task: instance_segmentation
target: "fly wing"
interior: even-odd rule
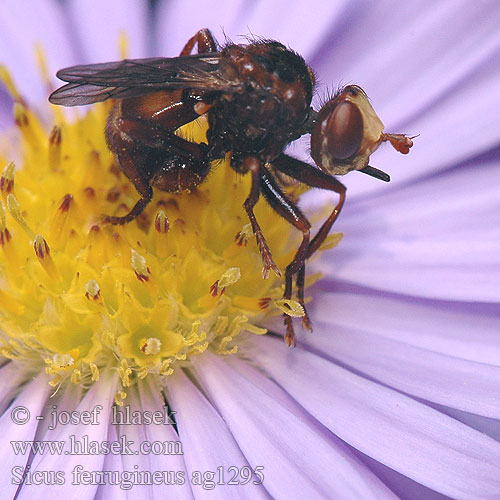
[[[196,89],[212,91],[229,92],[233,91],[239,86],[238,82],[227,80],[221,73],[219,66],[220,54],[199,54],[190,56],[171,58],[157,58],[126,60],[114,62],[74,66],[60,70],[57,74],[58,79],[69,82],[51,94],[48,100],[54,104],[69,106],[85,105],[103,101],[113,97],[118,99],[139,96],[161,90],[172,90],[182,88]]]

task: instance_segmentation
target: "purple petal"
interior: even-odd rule
[[[94,500],[127,500],[127,490],[114,485],[108,481],[104,484],[99,486]],[[123,472],[123,464],[121,455],[113,454],[111,453],[105,456],[102,470],[115,472],[121,475]],[[115,425],[109,425],[107,440],[110,442],[118,441],[118,437]]]
[[[500,182],[500,163],[498,159],[485,161],[476,165],[469,164],[406,187],[387,191],[383,197],[373,196],[364,200],[348,202],[334,230],[344,232],[344,238],[338,247],[320,261],[320,269],[336,279],[388,291],[440,299],[500,302],[500,200],[497,187]],[[325,199],[317,197],[314,203],[318,204]]]
[[[433,403],[430,406],[447,415],[481,432],[482,433],[491,437],[500,443],[500,424],[498,419],[492,419],[475,414],[462,411]]]
[[[273,498],[293,498],[298,490],[304,492],[308,498],[393,498],[392,492],[387,489],[355,459],[345,444],[328,433],[283,391],[254,368],[234,358],[229,358],[227,363],[214,355],[206,353],[195,366],[196,376],[215,404],[252,467],[263,466],[264,486]]]
[[[210,471],[217,472],[219,467],[224,468],[225,475],[231,474],[230,467],[235,467],[239,470],[249,465],[224,421],[214,408],[181,370],[176,370],[175,374],[169,379],[168,388],[169,399],[175,412],[181,440],[183,444],[184,456],[188,472],[187,479],[191,479],[196,471]],[[198,484],[191,485],[196,499],[213,498],[211,499],[269,498],[263,486],[254,484],[251,480],[247,485],[216,485],[214,489],[205,489]]]
[[[228,3],[223,0],[215,0],[210,3],[210,8],[204,8],[200,6],[195,7],[187,2],[162,2],[158,4],[157,21],[156,25],[158,54],[169,57],[178,55],[190,37],[203,28],[208,28],[214,30],[213,34],[222,44],[224,40],[220,28],[232,35],[234,31],[235,24],[239,22],[240,14],[246,2],[236,1]]]
[[[56,500],[67,500],[68,496],[75,500],[86,500],[93,499],[97,490],[97,484],[87,484],[79,479],[78,473],[86,471],[102,471],[105,455],[101,453],[79,453],[75,449],[76,453],[65,460],[63,455],[55,454],[45,454],[36,456],[30,472],[41,471],[56,471],[62,474],[65,481],[65,485],[37,484],[26,484],[22,487],[18,500],[26,500],[45,497]],[[88,436],[88,442],[94,441],[101,443],[107,438],[110,413],[116,389],[117,378],[116,374],[102,373],[99,382],[94,384],[77,407],[77,412],[92,411],[98,405],[102,406],[98,419],[97,425],[66,425],[62,428],[58,427],[53,431],[48,431],[44,438],[46,440],[58,440],[65,443],[65,451],[70,451],[69,447],[72,440],[83,442],[84,436]]]
[[[38,43],[48,56],[47,64],[50,73],[54,74],[56,70],[74,60],[73,46],[68,41],[68,33],[63,12],[59,3],[52,0],[34,0],[30,2],[28,9],[24,3],[13,0],[5,0],[0,3],[0,24],[2,28],[2,40],[0,44],[0,61],[11,71],[15,83],[24,97],[34,104],[46,102],[48,91],[45,84],[42,80],[35,55],[35,48]]]
[[[0,416],[4,413],[5,409],[10,405],[15,395],[19,392],[22,385],[28,377],[16,362],[8,362],[0,368],[0,376],[2,383],[0,386]]]
[[[398,1],[366,4],[362,12],[351,9],[349,22],[337,25],[337,29],[331,32],[323,45],[318,45],[318,52],[312,62],[324,80],[330,81],[331,77],[356,82],[365,87],[375,101],[380,101],[380,110],[388,123],[405,120],[433,107],[445,98],[457,86],[481,71],[490,70],[500,47],[498,24],[500,20],[500,6],[493,0],[483,2],[483,9],[472,9],[467,2],[461,1],[438,4],[428,0],[417,4],[402,4]]]
[[[285,348],[281,339],[265,337],[254,343],[251,356],[260,365],[309,412],[340,438],[363,453],[430,488],[452,497],[474,499],[494,498],[500,495],[500,444],[492,439],[443,414],[392,390],[363,378],[321,357],[300,349],[290,350]]]
[[[66,20],[71,29],[72,42],[77,45],[78,59],[75,63],[95,63],[120,59],[119,46],[120,35],[125,34],[129,43],[130,52],[128,56],[132,58],[145,57],[147,53],[148,35],[149,30],[148,23],[148,0],[141,0],[133,2],[123,2],[119,0],[108,0],[97,5],[94,0],[69,0],[65,7]],[[98,8],[98,15],[95,14]]]
[[[323,38],[327,37],[333,24],[342,10],[342,2],[320,2],[312,10],[299,3],[292,3],[279,0],[272,0],[265,2],[234,1],[229,3],[222,0],[213,0],[208,8],[193,8],[189,3],[183,2],[159,3],[157,28],[160,54],[170,56],[178,54],[189,38],[202,28],[209,28],[221,44],[225,43],[224,34],[235,43],[247,43],[245,37],[254,35],[259,38],[265,38],[277,40],[290,47],[306,58],[313,52]],[[314,26],[314,30],[304,30],[304,26]],[[275,13],[279,13],[280,22],[276,23]]]
[[[14,449],[15,443],[19,442],[21,446],[34,440],[38,424],[37,416],[42,415],[44,405],[48,396],[50,388],[47,377],[43,372],[23,388],[18,396],[0,419],[0,424],[3,431],[0,441],[0,458],[2,465],[0,472],[0,482],[3,498],[13,498],[18,488],[18,484],[13,484],[14,481],[19,482],[22,476],[29,455],[21,449],[16,453]],[[25,419],[30,419],[25,423],[15,423]]]
[[[329,314],[331,326],[339,325],[345,328],[361,330],[367,328],[372,334],[434,352],[471,361],[499,366],[499,353],[498,334],[500,326],[498,317],[472,310],[468,311],[460,304],[408,300],[404,297],[385,296],[381,294],[367,294],[357,290],[335,294],[334,299],[328,291],[313,301],[312,307],[317,307],[320,320]],[[316,311],[312,311],[313,318]]]
[[[42,418],[39,423],[36,435],[37,440],[47,439],[52,440],[59,439],[63,434],[65,429],[64,425],[59,425],[56,417],[64,413],[68,414],[75,410],[81,402],[83,389],[78,386],[66,386],[64,390],[60,390],[56,394],[52,394],[50,398],[46,403],[43,413]],[[32,466],[36,466],[41,459],[42,454],[38,454],[35,458],[33,463],[30,462]]]
[[[454,314],[434,308],[432,304],[416,305],[400,297],[392,299],[369,295],[334,294],[323,292],[309,312],[314,320],[314,335],[302,335],[299,341],[324,357],[335,360],[399,390],[430,401],[487,417],[500,419],[500,348],[497,334],[500,329],[500,319],[483,318],[466,314]],[[460,353],[465,352],[468,358],[477,350],[486,352],[489,358],[496,366],[486,364],[484,359],[479,362],[461,358]],[[488,324],[488,331],[481,330],[482,323]],[[485,343],[489,330],[491,342]],[[457,338],[461,333],[463,338],[462,342]]]
[[[241,32],[245,33],[249,30],[257,36],[278,40],[303,56],[308,62],[323,40],[330,35],[332,27],[341,19],[342,12],[349,3],[345,0],[333,2],[316,2],[313,8],[301,2],[288,2],[281,0],[273,1],[257,2],[254,9],[240,17]],[[274,13],[279,13],[280,22],[277,23]],[[307,27],[314,27],[314,29],[307,29]]]
[[[420,484],[386,466],[374,460],[358,451],[357,454],[362,461],[400,498],[411,500],[415,499],[430,500],[450,500],[450,497],[443,495]]]
[[[13,115],[12,111],[13,107],[13,102],[12,98],[2,84],[0,86],[0,130],[4,130],[13,125]]]
[[[166,498],[180,500],[193,498],[182,454],[182,445],[179,446],[179,438],[171,424],[153,424],[144,425],[127,423],[118,425],[118,436],[126,438],[131,444],[132,454],[122,454],[123,470],[128,471],[148,471],[154,473],[164,472],[161,484],[135,484],[132,491],[135,497],[162,500]],[[156,387],[152,389],[148,383],[142,383],[135,389],[131,389],[125,405],[121,410],[126,411],[127,405],[132,414],[144,415],[148,412],[163,412],[164,403],[161,397],[160,389]],[[138,448],[146,445],[146,448]],[[161,453],[162,449],[166,453]]]

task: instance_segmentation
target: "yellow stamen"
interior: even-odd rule
[[[94,279],[88,281],[85,285],[85,295],[87,299],[92,299],[95,301],[99,299],[100,297],[100,289],[99,284]]]
[[[5,208],[2,202],[0,202],[0,232],[2,232],[6,230],[7,229],[6,224],[6,215]]]
[[[47,67],[46,58],[43,48],[40,44],[36,44],[35,49],[35,54],[36,58],[41,74],[43,80],[47,87],[50,88],[52,84],[50,75]]]
[[[14,110],[14,121],[21,131],[28,144],[32,146],[37,146],[37,141],[31,122],[29,115],[25,106],[19,102],[15,102],[13,110]]]
[[[49,238],[55,248],[59,249],[64,246],[68,238],[65,227],[73,201],[73,196],[70,194],[66,194],[60,204],[55,215],[52,220],[50,226]]]
[[[119,34],[119,55],[121,59],[126,59],[129,52],[129,42],[127,34],[123,31],[122,30]]]
[[[158,255],[163,258],[168,255],[167,236],[169,231],[170,225],[168,218],[164,210],[159,210],[155,217],[154,226],[156,233],[156,251]]]
[[[19,259],[19,255],[12,241],[12,236],[9,230],[6,225],[6,215],[5,208],[2,202],[0,202],[0,246],[2,249],[5,256],[6,262],[9,264],[6,269],[6,273],[17,275],[20,263]]]
[[[152,279],[151,273],[145,258],[133,249],[131,249],[131,264],[136,276],[138,280],[144,284],[149,293],[153,296],[157,296],[157,289],[155,284]]]
[[[343,237],[343,233],[334,233],[327,236],[327,237],[321,246],[321,250],[325,250],[333,248],[339,244]]]
[[[12,193],[8,194],[6,199],[7,207],[14,219],[31,239],[35,239],[35,235],[31,228],[28,225],[23,215],[19,204],[15,196]]]
[[[48,160],[50,168],[55,171],[59,170],[61,163],[61,152],[62,132],[60,126],[54,126],[51,132],[49,137],[48,156]]]
[[[250,223],[245,224],[241,230],[237,232],[231,245],[225,250],[224,254],[224,258],[229,259],[233,258],[240,254],[247,245],[249,241],[254,237],[252,227]]]
[[[82,380],[82,375],[81,370],[78,369],[74,369],[71,374],[70,381],[75,384],[80,384]]]
[[[190,334],[188,335],[186,339],[186,343],[191,346],[198,343],[203,342],[206,338],[206,332],[202,331],[200,332],[201,325],[201,321],[197,321],[193,322]]]
[[[15,85],[14,84],[10,73],[4,65],[0,65],[0,81],[7,90],[11,96],[15,101],[22,102],[22,99]]]
[[[93,382],[95,382],[99,380],[100,375],[99,370],[96,364],[94,363],[90,363],[89,366],[91,370],[91,377]]]
[[[118,370],[118,373],[122,382],[123,387],[129,387],[131,383],[130,376],[132,373],[132,371],[128,363],[125,359],[123,359]]]
[[[44,238],[40,235],[36,235],[34,241],[34,250],[39,262],[50,277],[56,279],[60,279],[60,276],[53,260],[50,254],[50,249],[47,243]]]
[[[0,178],[0,190],[5,200],[7,194],[13,191],[14,183],[15,166],[13,162],[9,162],[4,169]]]
[[[241,278],[241,274],[240,269],[236,267],[232,267],[224,272],[219,280],[219,287],[224,289],[229,286],[234,284]]]
[[[124,391],[120,391],[115,394],[115,401],[116,405],[121,406],[123,406],[124,402],[124,400],[127,396],[127,395]]]
[[[160,352],[161,346],[161,342],[158,338],[151,337],[147,339],[143,339],[140,343],[140,348],[145,354],[149,356],[156,355]]]
[[[52,358],[52,360],[57,367],[63,368],[71,366],[74,364],[74,360],[72,356],[68,354],[55,354]]]
[[[274,305],[283,312],[293,317],[304,317],[304,309],[297,301],[288,299],[274,300]]]

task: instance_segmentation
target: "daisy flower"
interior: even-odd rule
[[[496,2],[367,2],[222,2],[109,2],[34,0],[27,6],[8,0],[0,5],[2,32],[0,43],[0,153],[2,161],[0,219],[0,402],[3,431],[0,443],[2,499],[67,498],[89,499],[154,498],[280,499],[423,498],[500,498],[500,196],[500,129],[498,125],[500,66],[500,8]],[[250,182],[222,164],[196,192],[180,196],[158,192],[143,216],[119,228],[94,224],[100,213],[127,213],[138,194],[116,167],[103,135],[108,103],[70,113],[46,104],[58,68],[118,59],[117,40],[129,58],[177,55],[189,37],[205,26],[221,41],[248,34],[279,40],[303,55],[320,80],[315,107],[340,83],[356,83],[365,89],[388,130],[420,134],[410,155],[404,158],[383,147],[372,157],[373,164],[392,174],[389,186],[355,172],[345,177],[348,200],[320,257],[309,264],[308,310],[315,332],[298,331],[298,346],[290,350],[283,344],[281,312],[291,307],[300,315],[298,303],[281,301],[281,278],[261,279],[261,258],[242,207]],[[261,202],[256,212],[280,268],[289,263],[301,238]],[[301,204],[316,223],[337,199],[325,193],[312,190],[301,195]],[[308,159],[307,138],[290,146],[291,155]],[[203,123],[184,132],[203,141]]]

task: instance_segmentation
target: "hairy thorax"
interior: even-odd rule
[[[209,139],[214,156],[231,150],[236,158],[240,152],[254,152],[269,161],[277,156],[294,137],[297,125],[306,121],[309,113],[312,96],[312,83],[308,68],[303,59],[277,42],[259,42],[247,46],[231,45],[224,49],[224,65],[221,69],[228,79],[236,80],[242,83],[241,89],[236,92],[222,95],[217,102],[217,112],[211,115]]]

